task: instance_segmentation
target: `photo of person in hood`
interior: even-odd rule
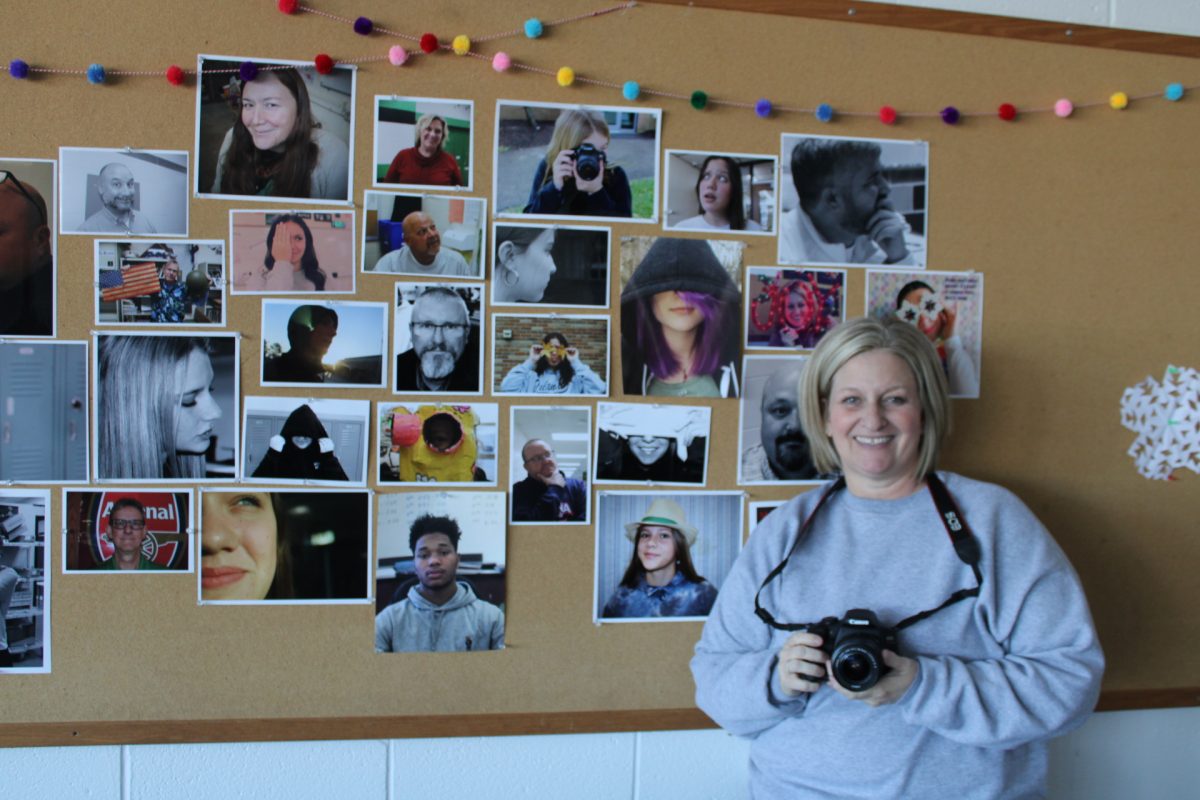
[[[269,448],[263,458],[253,472],[251,477],[298,480],[349,481],[334,451],[334,444],[316,413],[306,404],[302,404],[289,415],[280,433],[271,437]]]
[[[615,483],[703,484],[705,480],[708,438],[710,430],[710,409],[704,407],[668,406],[647,406],[643,404],[601,403],[597,413],[597,450],[595,475],[597,481]]]
[[[621,337],[624,393],[630,395],[708,397],[735,397],[739,395],[738,360],[739,347],[738,336],[740,291],[708,241],[662,237],[654,241],[629,279],[621,295]]]

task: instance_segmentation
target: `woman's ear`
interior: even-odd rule
[[[506,241],[500,244],[497,253],[498,258],[497,259],[500,264],[506,263],[514,257],[516,248],[514,244],[510,241]]]

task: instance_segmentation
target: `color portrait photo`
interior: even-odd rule
[[[448,278],[483,278],[486,258],[486,199],[429,194],[398,194],[368,190],[364,194],[363,271],[369,274],[394,274]]]
[[[498,407],[496,403],[448,403],[416,401],[378,404],[378,479],[380,483],[436,483],[442,485],[495,486],[497,481]]]
[[[844,270],[803,270],[768,267],[747,267],[746,316],[746,348],[758,348],[812,350],[825,334],[844,319],[846,274]]]
[[[355,286],[355,214],[353,210],[287,211],[234,210],[230,212],[230,235],[232,259],[233,294],[353,293]]]
[[[192,492],[139,489],[65,490],[63,500],[65,526],[63,562],[64,572],[105,573],[135,572],[146,574],[190,572],[193,568],[193,529]]]
[[[442,189],[472,189],[472,169],[474,103],[470,100],[446,100],[418,97],[375,96],[374,179],[375,186],[427,186]]]
[[[158,242],[151,240],[126,241],[95,240],[97,324],[160,326],[203,325],[224,326],[226,305],[225,243],[220,240],[205,240]]]
[[[57,165],[55,161],[40,159],[0,158],[0,228],[7,231],[5,247],[0,252],[0,337],[33,336],[53,336],[55,331],[57,241],[56,232]]]
[[[688,230],[768,235],[774,232],[774,219],[776,211],[776,194],[775,189],[777,160],[774,156],[759,154],[710,153],[701,151],[667,150],[666,155],[666,190],[664,198],[664,227],[668,230]]]

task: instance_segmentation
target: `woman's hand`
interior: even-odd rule
[[[795,697],[803,693],[815,692],[821,685],[821,681],[827,674],[826,666],[830,657],[821,649],[822,637],[817,634],[805,631],[801,631],[792,634],[785,642],[779,653],[777,668],[781,686],[785,694]]]
[[[283,222],[276,227],[271,249],[271,254],[276,262],[292,263],[292,248],[291,243],[296,234],[300,232],[298,226],[291,222]]]
[[[571,346],[566,349],[566,355],[569,361],[574,363],[578,363],[578,352],[577,347]]]
[[[956,311],[952,305],[946,304],[942,312],[943,320],[943,324],[941,332],[941,337],[944,341],[954,336],[957,316]]]
[[[562,191],[567,178],[575,179],[574,150],[564,150],[559,152],[554,162],[551,166],[553,184],[557,190]]]
[[[786,346],[791,347],[795,346],[798,338],[798,333],[795,329],[785,326],[779,330],[781,340]]]
[[[906,219],[894,209],[889,199],[881,205],[867,222],[867,235],[885,252],[886,264],[896,263],[907,257],[909,253],[904,237],[909,228]]]
[[[533,344],[530,349],[528,358],[530,362],[536,362],[542,354],[544,347],[540,344]]]
[[[907,658],[885,649],[882,653],[884,664],[891,669],[871,688],[861,692],[852,692],[841,686],[831,672],[829,680],[830,686],[848,699],[864,702],[873,707],[895,703],[903,696],[919,674],[919,662],[914,659]]]

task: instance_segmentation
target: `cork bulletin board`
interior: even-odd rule
[[[0,44],[5,59],[82,70],[89,64],[160,72],[173,63],[194,71],[197,54],[306,60],[321,52],[347,62],[358,58],[351,192],[358,244],[374,174],[373,100],[376,95],[468,99],[474,103],[471,197],[487,198],[490,237],[496,100],[661,108],[661,149],[777,154],[785,132],[928,141],[928,270],[981,273],[987,278],[979,398],[954,401],[955,427],[940,466],[1012,488],[1046,524],[1081,574],[1108,658],[1102,708],[1192,705],[1200,702],[1200,577],[1200,497],[1196,474],[1178,470],[1176,481],[1141,478],[1126,451],[1135,435],[1120,425],[1121,392],[1170,365],[1200,367],[1200,227],[1195,224],[1198,100],[1137,99],[1122,113],[1107,107],[1110,93],[1157,94],[1167,82],[1200,83],[1200,47],[1187,38],[1079,30],[905,9],[847,14],[848,3],[752,3],[764,14],[657,2],[551,29],[540,39],[481,40],[490,33],[517,31],[529,15],[552,21],[605,7],[603,0],[506,4],[453,0],[427,5],[418,16],[388,4],[318,0],[312,7],[351,19],[365,13],[395,32],[471,35],[483,60],[439,52],[394,68],[384,57],[392,43],[416,50],[414,41],[356,35],[349,26],[314,14],[282,15],[272,0],[221,0],[163,8],[141,0],[120,0],[101,15],[63,14],[63,4],[10,0]],[[507,649],[493,653],[376,655],[370,643],[374,604],[260,607],[198,607],[194,574],[139,580],[93,580],[62,574],[59,536],[51,549],[53,669],[48,675],[0,675],[0,745],[427,736],[701,727],[712,724],[695,707],[688,663],[701,623],[593,625],[594,527],[526,526],[507,529]],[[57,159],[59,146],[191,151],[195,171],[195,75],[178,88],[156,77],[117,77],[94,87],[80,74],[43,74],[24,81],[0,79],[4,158]],[[92,238],[58,236],[57,338],[88,341],[96,326]],[[796,487],[737,484],[738,402],[693,399],[713,409],[706,490],[744,490],[747,501],[786,500]],[[625,221],[580,223],[611,227],[609,308],[585,312],[610,316],[609,400],[643,401],[621,393],[618,308],[620,237],[663,235],[661,184],[653,224]],[[240,393],[308,397],[311,389],[259,387],[259,297],[228,298],[228,332],[241,332]],[[188,239],[228,239],[230,209],[263,208],[251,200],[190,198]],[[946,105],[990,113],[1002,102],[1044,110],[1065,95],[1077,102],[1072,118],[1025,112],[1010,124],[991,113],[945,126],[936,113]],[[754,114],[760,96],[796,108],[828,102],[845,111],[827,126],[809,113]],[[393,278],[358,272],[351,300],[393,303]],[[476,399],[500,404],[499,453],[508,453],[508,407],[557,403],[551,398],[485,395]],[[743,237],[745,266],[777,265],[774,235]],[[846,318],[864,314],[866,270],[849,267],[844,292]],[[493,72],[489,58],[499,49],[548,72]],[[317,390],[321,396],[394,403],[385,389]],[[630,78],[676,96],[622,100],[619,86]],[[614,87],[580,83],[561,89],[552,74],[563,64]],[[747,104],[694,110],[686,99],[695,90]],[[52,486],[48,530],[62,531],[62,489]],[[898,124],[884,127],[874,113],[884,103],[902,111]],[[500,457],[498,488],[520,479]],[[483,385],[494,385],[488,350]],[[376,484],[377,493],[415,490]]]

